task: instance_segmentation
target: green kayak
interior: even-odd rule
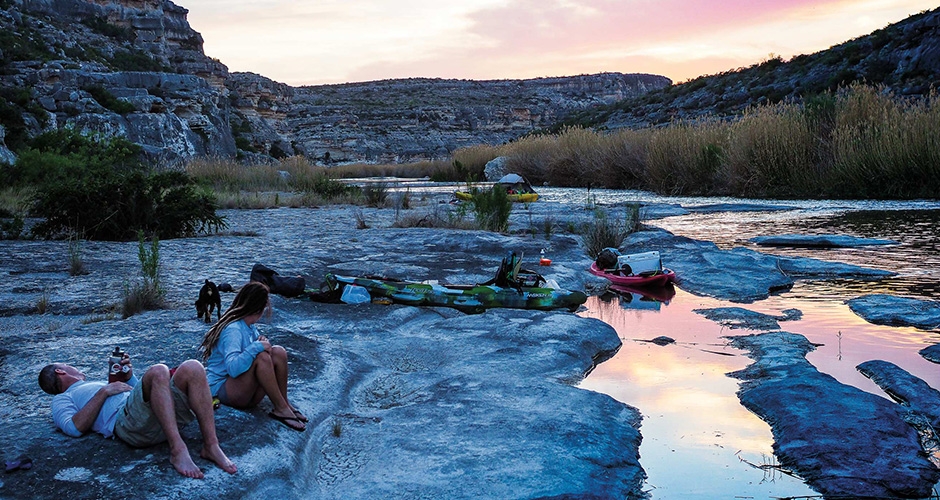
[[[378,277],[349,277],[332,274],[327,274],[322,292],[336,292],[349,285],[356,285],[366,289],[373,301],[387,300],[397,303],[416,306],[443,306],[456,308],[468,312],[480,312],[489,308],[515,308],[545,310],[560,309],[576,310],[588,299],[583,292],[562,289],[553,286],[537,273],[519,268],[519,259],[512,253],[502,263],[496,277],[488,282],[474,285],[446,285],[434,283],[414,282]]]

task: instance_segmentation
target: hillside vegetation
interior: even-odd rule
[[[856,83],[882,86],[899,96],[927,97],[940,76],[940,8],[918,14],[874,32],[813,54],[796,56],[787,61],[773,55],[762,63],[713,75],[704,76],[609,105],[602,105],[577,113],[547,129],[554,132],[573,126],[602,129],[613,129],[666,124],[676,120],[740,116],[748,107],[785,102],[798,102]]]

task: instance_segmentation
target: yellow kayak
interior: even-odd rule
[[[538,201],[539,194],[532,192],[534,193],[510,194],[507,195],[510,200],[514,202],[519,202],[526,203]],[[461,191],[456,191],[455,195],[458,200],[467,201],[472,200],[472,193]]]

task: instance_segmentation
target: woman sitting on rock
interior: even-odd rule
[[[305,431],[306,418],[289,403],[287,396],[288,364],[286,351],[283,347],[271,344],[265,336],[259,334],[256,324],[270,307],[268,286],[257,282],[250,282],[240,289],[228,310],[206,334],[200,347],[205,361],[208,381],[211,392],[221,403],[231,407],[242,409],[255,407],[266,395],[275,408],[267,415],[296,431]]]

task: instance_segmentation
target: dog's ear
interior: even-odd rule
[[[205,281],[206,286],[207,285],[209,284],[209,280],[207,278]]]

